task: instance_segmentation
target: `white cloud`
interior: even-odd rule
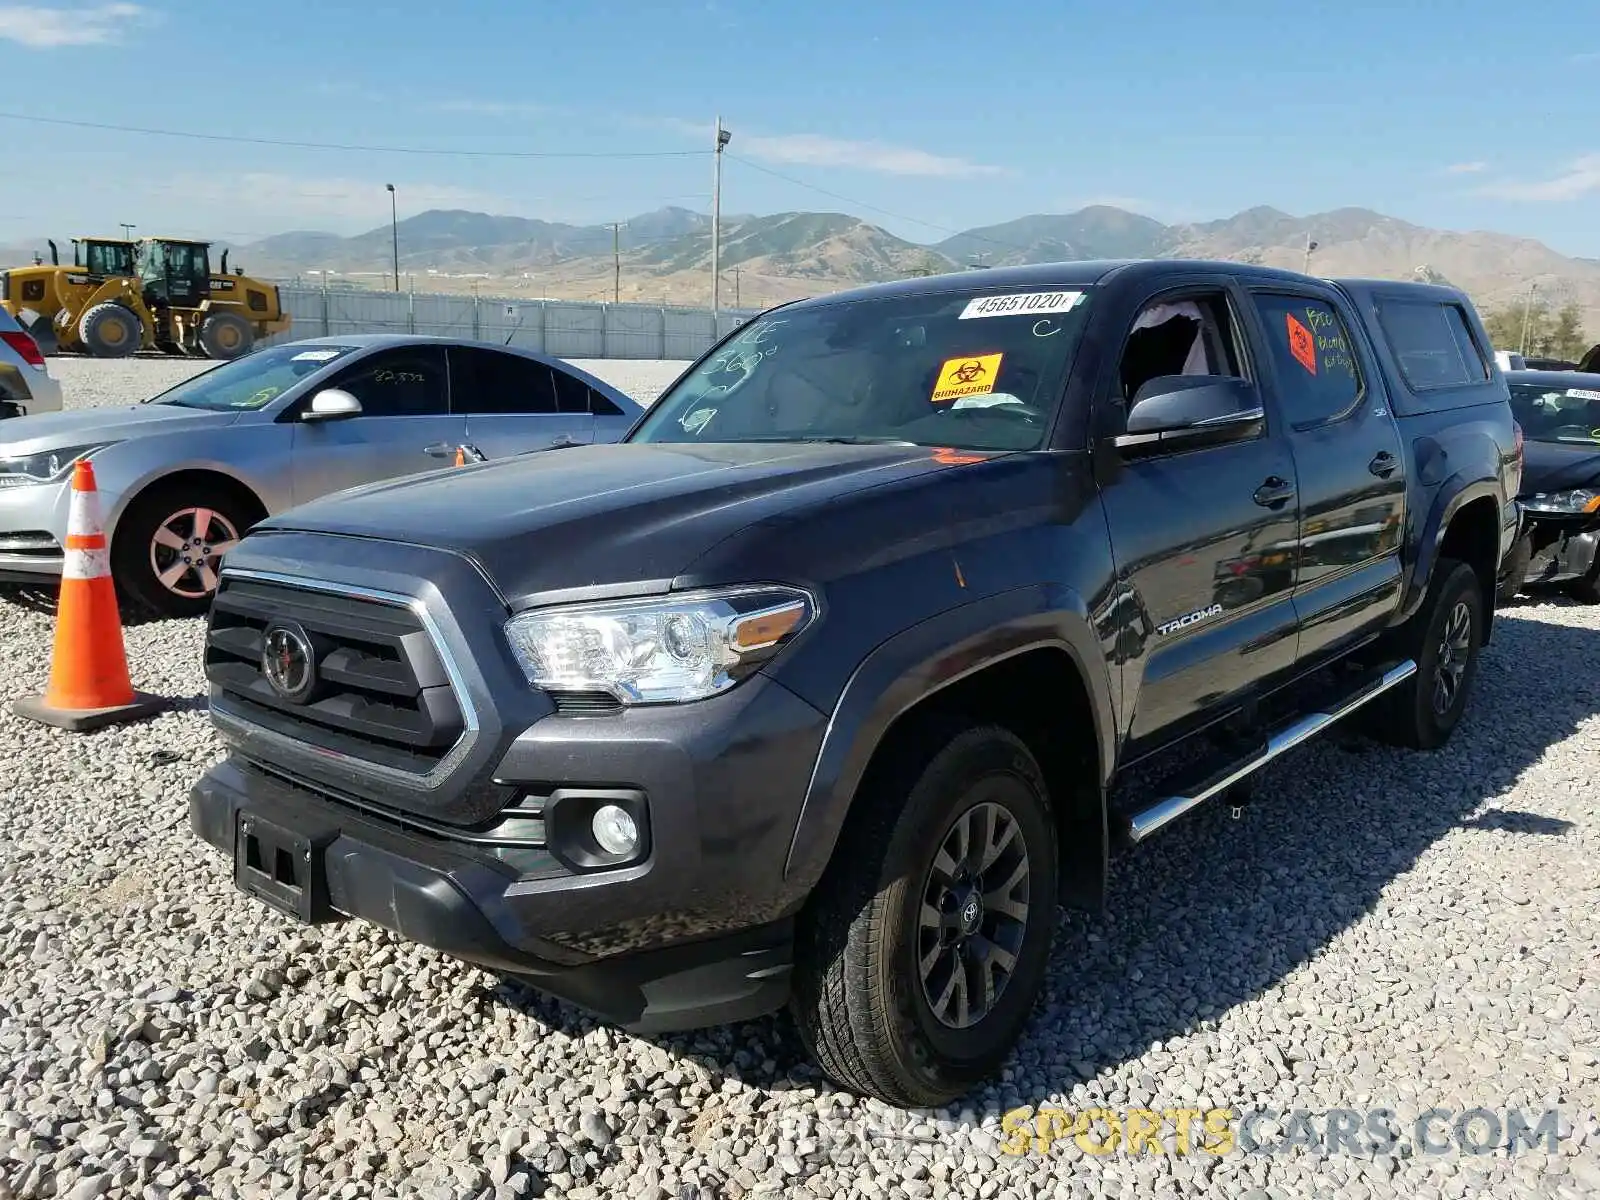
[[[533,103],[480,100],[461,98],[437,102],[431,106],[439,111],[478,115],[506,117],[525,117],[546,115],[553,111],[549,106]]]
[[[133,3],[109,3],[89,7],[67,8],[32,5],[0,4],[0,39],[14,41],[33,48],[47,48],[101,44],[116,41],[127,27],[145,17],[147,10]]]
[[[1445,168],[1447,173],[1456,175],[1480,173],[1488,169],[1489,164],[1485,161],[1477,160],[1452,164]]]
[[[329,177],[302,177],[259,172],[235,176],[179,175],[147,190],[151,202],[172,210],[173,205],[193,225],[202,226],[218,220],[230,231],[236,228],[272,232],[315,225],[333,232],[360,232],[389,222],[390,204],[384,181]],[[491,193],[445,184],[394,180],[401,217],[430,209],[462,209],[500,213],[517,212],[517,202]]]
[[[872,141],[845,140],[814,134],[803,133],[773,136],[751,135],[740,138],[736,135],[730,149],[737,151],[741,149],[751,157],[776,163],[830,167],[845,167],[894,175],[945,178],[967,178],[1005,174],[1002,168],[973,162],[964,158],[934,154],[921,150]]]
[[[1574,200],[1600,191],[1600,154],[1589,154],[1569,162],[1558,174],[1546,179],[1529,182],[1503,182],[1484,186],[1478,191],[1483,195],[1504,199],[1537,202],[1558,202]]]

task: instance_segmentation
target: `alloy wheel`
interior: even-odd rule
[[[1472,631],[1472,619],[1470,607],[1465,600],[1459,600],[1450,612],[1439,644],[1434,675],[1433,706],[1436,715],[1442,717],[1449,713],[1459,695],[1469,661]]]
[[[190,600],[200,600],[214,593],[218,583],[217,571],[220,558],[238,542],[239,535],[235,525],[225,516],[213,509],[204,507],[188,507],[173,513],[158,526],[150,544],[150,561],[152,569],[161,586],[173,595]]]
[[[984,801],[963,812],[945,834],[926,876],[922,891],[916,950],[924,998],[935,1018],[950,1029],[972,1028],[991,1012],[1010,981],[1026,934],[1029,907],[1030,867],[1026,843],[1015,817],[999,804]]]

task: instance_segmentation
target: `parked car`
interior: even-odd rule
[[[367,335],[309,339],[265,348],[213,368],[143,403],[27,417],[0,426],[0,579],[45,583],[61,575],[73,464],[92,457],[111,549],[112,572],[122,591],[140,606],[165,615],[198,615],[211,601],[219,559],[260,518],[343,488],[453,465],[457,448],[468,442],[490,460],[547,448],[616,440],[635,422],[643,408],[619,390],[561,360],[480,342],[415,336]]]
[[[32,336],[24,330],[10,314],[0,308],[0,419],[13,418],[33,413],[58,412],[62,407],[62,393],[59,383],[50,375],[46,360]]]
[[[898,1105],[937,1106],[957,1097],[1004,1062],[1040,994],[1061,901],[1099,903],[1111,847],[1141,841],[1212,796],[1243,803],[1240,780],[1358,710],[1378,737],[1412,748],[1440,747],[1461,720],[1494,613],[1496,572],[1515,535],[1519,452],[1504,379],[1468,297],[1448,286],[1313,278],[1244,264],[1159,261],[1023,266],[880,285],[772,309],[725,339],[672,386],[624,441],[363,488],[268,518],[225,561],[205,649],[211,718],[232,751],[192,788],[191,828],[228,858],[238,888],[306,922],[365,919],[647,1031],[736,1021],[790,1004],[805,1042],[834,1082]],[[1163,790],[1141,793],[1128,769],[1161,755]]]
[[[1507,373],[1513,411],[1526,439],[1526,463],[1520,498],[1523,517],[1521,534],[1506,564],[1501,595],[1506,600],[1531,584],[1561,584],[1575,598],[1589,604],[1600,603],[1600,482],[1600,374],[1524,371]]]

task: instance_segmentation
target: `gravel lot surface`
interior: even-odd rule
[[[1596,831],[1600,741],[1600,611],[1555,601],[1520,604],[1502,614],[1467,720],[1445,753],[1409,755],[1360,742],[1312,744],[1270,773],[1239,821],[1212,806],[1120,860],[1103,917],[1064,919],[1047,998],[1004,1079],[949,1111],[907,1114],[832,1091],[811,1070],[784,1019],[659,1041],[624,1037],[560,1006],[355,922],[308,932],[233,893],[226,866],[187,832],[185,790],[219,752],[204,711],[200,621],[149,623],[126,631],[136,684],[179,701],[151,723],[74,737],[0,714],[0,753],[9,767],[0,804],[0,1196],[677,1197],[1092,1197],[1590,1197],[1600,1194],[1600,838]],[[1212,1154],[1176,1142],[1094,1157],[1068,1139],[1019,1157],[1004,1153],[1003,1112],[1020,1107],[1307,1110],[1320,1137],[1331,1109],[1393,1109],[1401,1140],[1392,1148],[1340,1151],[1286,1150],[1270,1124],[1253,1132],[1277,1153]],[[1561,1108],[1559,1151],[1427,1154],[1411,1137],[1418,1113],[1449,1109],[1435,1136],[1471,1107],[1536,1118],[1550,1105]],[[27,596],[0,592],[0,691],[8,698],[39,690],[46,676],[52,618]],[[193,369],[185,364],[56,362],[73,403],[114,403]],[[627,387],[659,387],[677,368],[615,362],[596,369]]]

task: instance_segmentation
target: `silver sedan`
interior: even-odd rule
[[[47,584],[61,575],[73,464],[91,458],[111,548],[112,570],[121,591],[139,605],[162,615],[194,615],[205,611],[216,588],[218,560],[255,521],[337,490],[452,465],[459,447],[489,459],[564,446],[619,440],[643,411],[637,402],[610,385],[558,359],[475,341],[402,335],[366,335],[310,339],[269,347],[211,369],[143,403],[18,417],[0,423],[0,580]]]

